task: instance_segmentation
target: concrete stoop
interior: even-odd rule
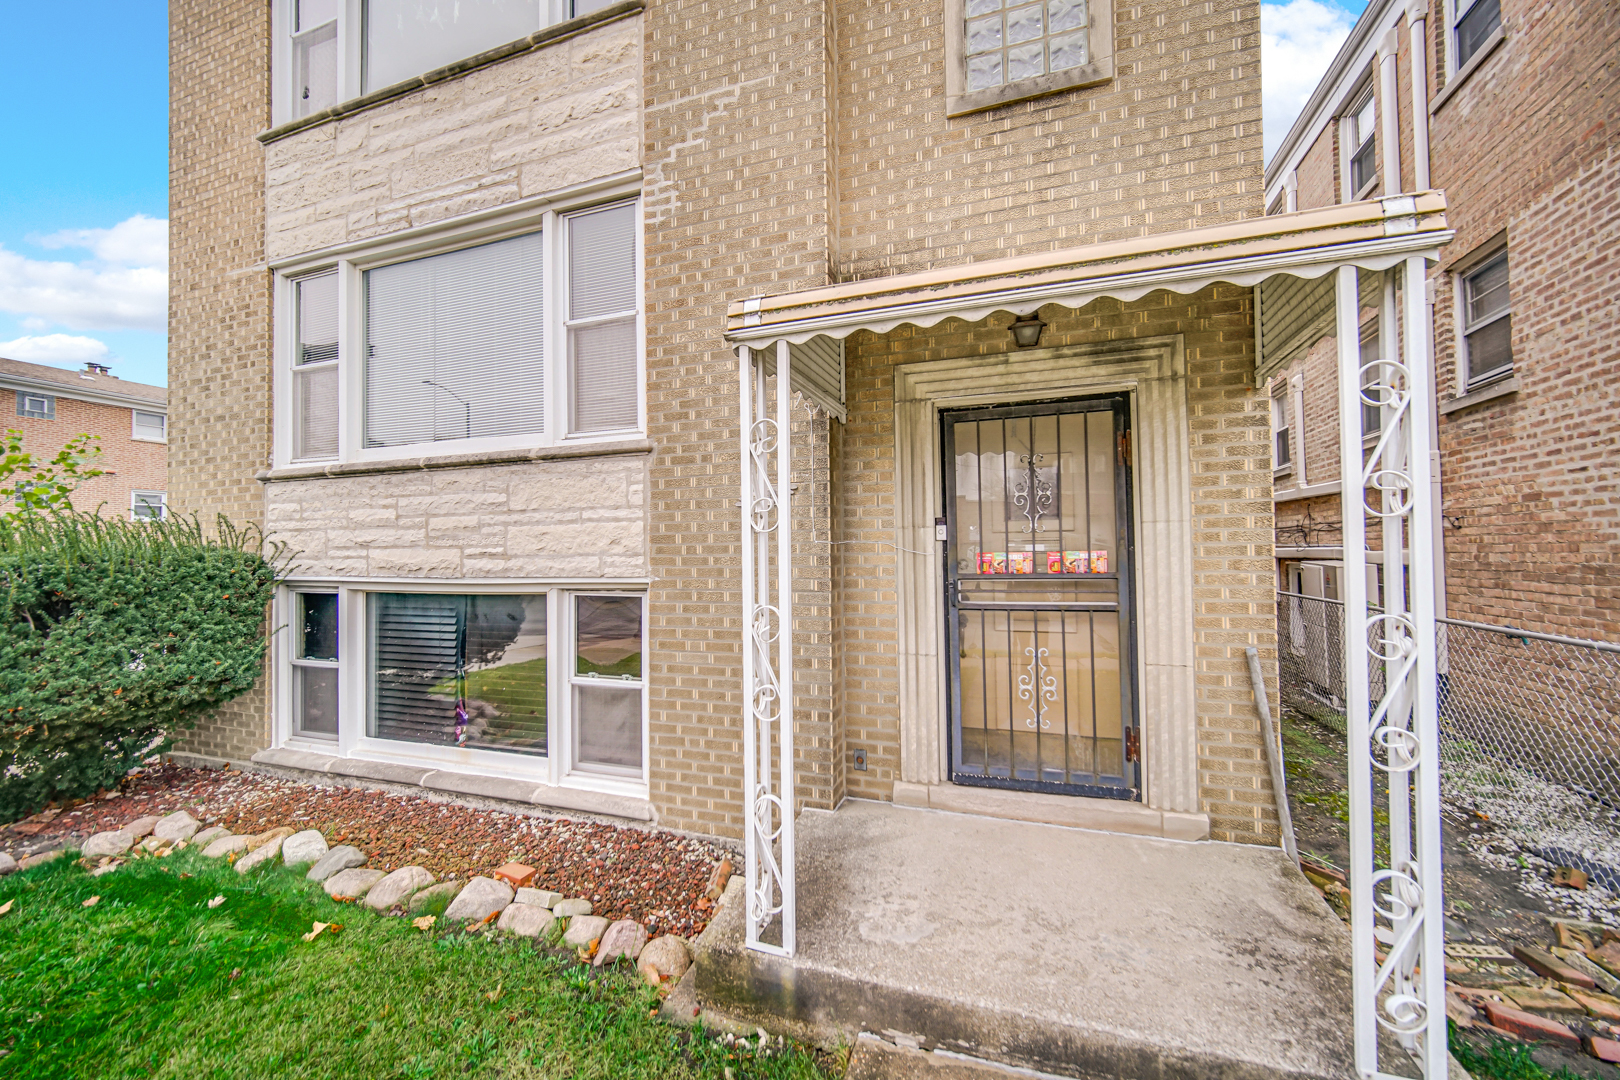
[[[820,1045],[866,1047],[869,1075],[967,1080],[1007,1066],[1067,1077],[1122,1077],[1157,1080],[1342,1080],[1352,1077],[1347,932],[1282,853],[1270,849],[1140,838],[871,803],[847,803],[834,814],[807,812],[798,821],[798,954],[790,960],[744,947],[745,904],[734,891],[696,945],[690,990],[706,1024],[752,1031],[756,1026]],[[896,1047],[872,1046],[873,1035]]]

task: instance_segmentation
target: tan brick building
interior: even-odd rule
[[[1444,190],[1456,238],[1429,275],[1439,454],[1442,616],[1586,638],[1620,641],[1620,505],[1612,484],[1620,430],[1613,399],[1620,380],[1614,249],[1620,240],[1620,164],[1615,131],[1620,18],[1613,4],[1587,1],[1545,6],[1516,0],[1384,0],[1370,5],[1267,170],[1268,207],[1274,214],[1429,188]],[[1278,560],[1283,586],[1334,595],[1340,555],[1338,393],[1327,309],[1318,303],[1315,320],[1278,318],[1265,367],[1288,460],[1276,462]],[[1381,323],[1392,318],[1374,283],[1363,291],[1363,360],[1378,359]],[[1375,442],[1379,410],[1371,409],[1366,444]],[[1422,43],[1413,74],[1413,39]]]
[[[72,494],[75,509],[100,512],[107,517],[163,517],[167,498],[167,393],[164,388],[126,381],[112,375],[104,365],[89,364],[80,372],[0,358],[0,407],[6,417],[5,428],[22,432],[24,450],[38,462],[49,461],[73,437],[88,433],[102,453],[95,466],[104,474],[87,481]]]
[[[968,15],[955,3],[712,5],[660,0],[471,16],[451,34],[364,21],[362,0],[173,5],[175,504],[259,522],[301,554],[273,620],[279,628],[265,686],[189,737],[194,753],[742,835],[747,779],[776,792],[777,695],[791,700],[793,807],[832,810],[849,796],[1186,839],[1275,842],[1276,820],[1243,649],[1272,654],[1274,636],[1269,397],[1255,383],[1254,287],[1265,279],[1394,252],[1434,258],[1446,235],[1442,199],[1362,203],[1277,224],[1262,214],[1258,5],[1246,0],[1064,1]]]

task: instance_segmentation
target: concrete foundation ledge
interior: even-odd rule
[[[1134,802],[947,784],[928,785],[896,781],[892,800],[898,805],[1124,834],[1190,841],[1208,839],[1211,827],[1208,814],[1159,810]]]
[[[291,772],[321,775],[466,796],[526,808],[537,807],[640,822],[655,822],[655,815],[651,802],[624,796],[526,781],[395,763],[370,761],[284,748],[260,750],[251,760],[253,764]]]

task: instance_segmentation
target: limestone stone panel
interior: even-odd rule
[[[537,577],[638,577],[647,575],[646,457],[619,456],[439,470],[276,481],[266,486],[266,515],[272,538],[290,545],[299,576]]]

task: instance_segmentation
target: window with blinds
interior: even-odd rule
[[[567,334],[571,379],[571,432],[586,433],[636,428],[639,416],[637,203],[629,202],[569,215],[566,219],[569,285]]]
[[[460,595],[381,593],[371,595],[371,714],[368,734],[374,738],[542,755],[548,750],[546,597],[542,595]]]
[[[365,271],[364,445],[369,448],[437,441],[539,434],[545,431],[544,253],[541,232]]]
[[[293,374],[294,458],[298,460],[328,460],[338,457],[338,363],[339,359],[338,326],[338,274],[331,271],[299,280],[295,284],[295,299],[297,332]]]

